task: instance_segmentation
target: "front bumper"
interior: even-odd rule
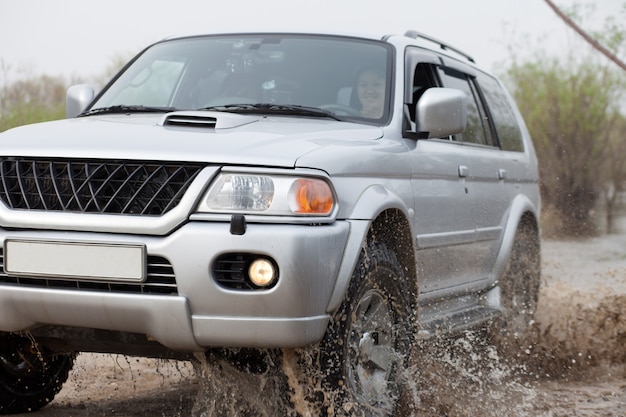
[[[78,289],[44,288],[11,284],[0,285],[0,331],[15,332],[47,325],[88,328],[145,334],[171,349],[179,351],[198,351],[210,347],[297,347],[315,343],[323,337],[329,318],[327,311],[342,263],[353,264],[353,259],[343,259],[350,228],[348,221],[321,226],[265,224],[249,224],[244,235],[230,235],[228,223],[190,222],[166,237],[81,232],[29,231],[0,231],[0,239],[43,239],[53,241],[71,241],[145,245],[147,254],[167,258],[175,271],[178,295],[158,295],[87,291]],[[224,288],[217,284],[212,274],[212,266],[216,257],[225,253],[252,253],[267,256],[275,260],[280,271],[279,281],[272,289],[245,291]]]

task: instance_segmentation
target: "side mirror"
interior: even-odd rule
[[[430,88],[423,93],[416,106],[416,130],[421,137],[428,138],[438,138],[460,133],[465,130],[467,122],[467,105],[468,99],[465,93],[460,90],[448,88]]]
[[[68,88],[66,96],[66,118],[71,118],[75,117],[83,111],[92,101],[95,95],[94,88],[89,85],[82,84],[78,85],[75,85]]]

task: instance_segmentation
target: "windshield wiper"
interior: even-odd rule
[[[141,105],[115,105],[113,106],[90,109],[79,114],[78,117],[95,115],[98,114],[112,114],[135,113],[164,113],[171,112],[177,110],[176,108],[172,107],[148,107]]]
[[[311,107],[299,105],[278,104],[270,103],[257,103],[255,104],[230,104],[215,106],[205,107],[197,110],[207,110],[229,112],[244,114],[267,114],[278,115],[299,116],[331,118],[335,120],[342,121],[343,119],[330,111],[315,107]]]

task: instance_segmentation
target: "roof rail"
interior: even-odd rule
[[[471,62],[475,64],[473,57],[456,48],[434,38],[417,31],[413,30],[409,30],[405,32],[404,36],[409,37],[415,39],[419,38],[424,39],[439,45],[441,49],[445,50],[449,50],[454,52],[462,56]]]

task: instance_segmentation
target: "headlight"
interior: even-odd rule
[[[203,199],[198,211],[214,213],[231,213],[273,215],[327,216],[332,213],[335,205],[334,195],[329,184],[322,179],[310,177],[296,177],[273,175],[257,175],[240,173],[223,173],[214,181]]]
[[[271,206],[274,195],[274,183],[270,177],[262,176],[238,175],[222,175],[217,181],[211,189],[206,200],[209,209],[219,211],[225,210],[240,211],[250,211],[254,212],[267,210]]]

